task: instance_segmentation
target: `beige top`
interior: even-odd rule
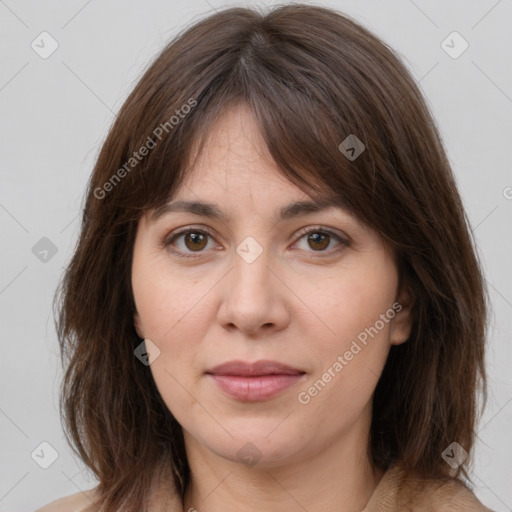
[[[406,476],[403,471],[396,464],[384,474],[366,506],[362,512],[494,512],[483,506],[470,490],[457,481],[453,481],[443,485],[433,482],[423,482]],[[36,511],[37,512],[87,512],[87,506],[91,504],[95,489],[91,489],[55,501]],[[182,506],[177,497],[174,501],[159,504],[157,499],[150,508],[151,512],[182,512]]]

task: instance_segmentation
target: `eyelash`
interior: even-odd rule
[[[200,228],[202,229],[189,228],[170,234],[162,241],[162,247],[167,248],[179,257],[186,258],[196,258],[200,256],[203,251],[191,252],[184,251],[171,247],[174,241],[180,237],[192,233],[206,235],[213,239],[214,237],[213,233],[207,228]],[[315,227],[305,228],[299,231],[297,241],[300,240],[309,234],[318,233],[329,236],[337,240],[339,244],[336,248],[325,251],[307,251],[310,252],[316,253],[315,256],[322,257],[332,256],[332,255],[336,254],[344,248],[349,246],[350,242],[334,232],[321,226],[313,226]]]

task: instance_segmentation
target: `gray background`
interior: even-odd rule
[[[96,485],[64,441],[58,414],[58,388],[62,374],[51,308],[53,294],[76,241],[83,194],[97,153],[115,114],[147,64],[173,34],[213,10],[230,5],[257,5],[252,2],[217,3],[213,0],[190,0],[186,6],[168,1],[131,2],[87,0],[37,2],[8,0],[0,2],[0,29],[2,33],[0,91],[1,168],[0,219],[2,230],[2,263],[0,269],[0,296],[2,335],[0,418],[1,434],[0,511],[30,511],[55,499]],[[478,244],[490,290],[493,307],[489,336],[488,365],[491,389],[489,403],[480,425],[474,479],[478,498],[496,511],[512,511],[511,465],[512,385],[510,370],[512,359],[512,274],[510,270],[512,203],[511,140],[512,122],[512,0],[448,1],[395,0],[322,2],[354,17],[380,36],[402,55],[415,78],[419,81],[441,129]],[[41,469],[30,454],[45,440],[58,452],[58,457],[48,469]],[[447,54],[440,43],[455,30],[469,43],[469,48],[456,59]],[[42,46],[40,34],[45,30],[58,42],[58,49],[45,60],[31,48],[32,41]],[[38,242],[46,236],[58,251],[44,253],[47,241]],[[37,460],[49,463],[51,452],[45,448]],[[461,41],[455,40],[451,52],[459,50]],[[44,40],[45,52],[50,48],[50,39]]]

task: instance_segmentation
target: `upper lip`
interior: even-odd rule
[[[276,375],[286,375],[301,374],[305,373],[304,371],[276,361],[266,360],[262,360],[254,362],[247,362],[239,360],[233,360],[216,366],[206,371],[207,374],[230,376],[253,376]]]

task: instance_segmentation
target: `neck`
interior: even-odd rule
[[[321,512],[359,512],[363,510],[383,475],[382,471],[373,468],[367,455],[367,435],[363,437],[360,429],[354,429],[343,437],[313,455],[285,464],[258,465],[249,468],[240,463],[219,456],[190,438],[186,440],[188,458],[190,470],[190,480],[185,495],[183,506],[184,512],[227,512],[243,510],[249,512],[262,511]]]

